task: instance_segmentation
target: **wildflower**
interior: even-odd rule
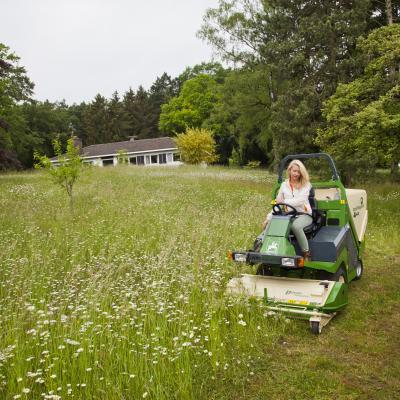
[[[148,392],[144,392],[142,396],[142,398],[146,398],[148,396]]]
[[[239,320],[238,323],[243,326],[246,326],[247,324],[245,321],[241,320]]]
[[[30,391],[30,389],[28,388],[23,388],[22,391],[24,394],[28,394]]]
[[[70,339],[66,338],[68,339],[65,339],[65,343],[72,345],[80,345],[80,343],[74,340]]]

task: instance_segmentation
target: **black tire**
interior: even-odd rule
[[[344,283],[347,282],[346,276],[343,267],[340,267],[338,271],[334,274],[333,274],[334,279],[333,280],[335,281]]]
[[[360,280],[363,274],[363,264],[361,260],[358,260],[356,268],[356,275],[354,279],[355,280]]]
[[[321,271],[319,276],[321,280],[326,280],[340,282],[347,282],[346,276],[344,271],[343,267],[340,267],[336,273],[330,273],[325,271]]]
[[[270,267],[263,265],[259,265],[257,269],[256,275],[267,276],[272,276],[273,274],[273,273]]]
[[[316,335],[320,334],[320,322],[318,321],[311,321],[311,323],[310,328],[312,333]]]

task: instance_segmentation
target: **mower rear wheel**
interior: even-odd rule
[[[356,275],[354,279],[354,280],[358,280],[361,279],[363,272],[363,264],[361,260],[358,260],[356,268]]]
[[[316,335],[320,334],[320,322],[318,321],[311,321],[310,325],[311,331],[312,333]]]

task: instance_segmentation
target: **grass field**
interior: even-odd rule
[[[238,269],[226,261],[226,249],[249,248],[268,209],[273,178],[264,171],[182,167],[174,169],[120,167],[89,170],[77,184],[74,213],[69,210],[67,196],[51,183],[45,175],[37,172],[0,175],[0,399],[303,399],[400,399],[400,311],[400,185],[367,185],[370,216],[364,278],[350,287],[350,305],[317,337],[310,335],[307,324],[269,314],[262,304],[254,301],[238,301],[224,296],[225,283]]]

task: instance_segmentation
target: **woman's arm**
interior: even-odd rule
[[[285,200],[283,194],[283,187],[284,183],[282,183],[279,190],[276,198],[276,202],[279,203],[283,203]]]

